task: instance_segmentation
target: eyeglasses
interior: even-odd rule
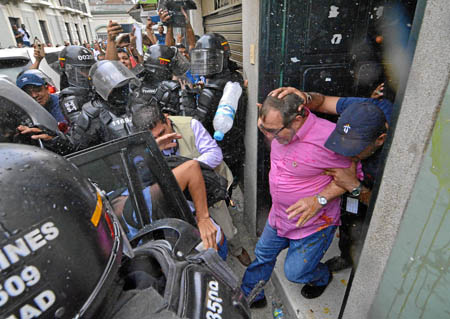
[[[284,125],[279,129],[273,130],[275,129],[266,129],[261,123],[258,127],[262,132],[273,136],[276,140],[278,138],[278,134],[284,129],[287,127]]]
[[[44,86],[30,86],[32,85],[29,86],[25,88],[24,89],[25,92],[30,95],[33,93],[40,93],[42,90]]]

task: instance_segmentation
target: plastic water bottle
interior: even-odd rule
[[[274,301],[272,301],[273,317],[274,319],[278,319],[285,318],[284,312],[283,311],[282,306],[281,304]]]
[[[217,141],[221,141],[226,133],[232,128],[235,115],[237,110],[239,99],[242,93],[242,88],[238,82],[234,82],[228,81],[224,88],[223,95],[219,103],[213,122],[214,130],[215,130],[214,137]]]

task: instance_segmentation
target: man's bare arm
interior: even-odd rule
[[[118,34],[119,34],[123,31],[120,25],[117,23],[110,20],[107,28],[108,38],[106,51],[105,55],[105,59],[108,60],[119,60],[115,41]]]
[[[194,203],[196,211],[196,217],[199,230],[205,249],[212,248],[217,249],[216,238],[217,230],[210,219],[207,203],[206,189],[202,173],[198,162],[194,160],[186,162],[172,170],[179,185],[182,190],[188,189]]]

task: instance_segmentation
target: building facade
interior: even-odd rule
[[[72,44],[81,44],[86,41],[91,42],[95,39],[92,27],[92,18],[87,0],[0,0],[0,25],[7,26],[0,34],[0,47],[5,48],[12,46],[16,46],[12,25],[16,25],[25,24],[27,30],[30,35],[30,40],[32,43],[36,37],[40,42],[51,43],[55,46],[64,44],[64,41],[68,41]]]
[[[107,26],[110,20],[116,22],[120,24],[132,24],[137,22],[129,15],[128,10],[134,5],[133,1],[129,0],[90,0],[90,7],[93,19],[93,30],[97,38],[102,38],[100,39],[106,40],[107,36]]]

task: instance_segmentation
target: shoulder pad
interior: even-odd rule
[[[80,116],[77,118],[76,125],[84,131],[85,131],[88,129],[91,119],[86,112],[81,112]]]
[[[89,94],[89,89],[85,88],[73,87],[68,87],[60,91],[60,98],[65,97],[63,96],[78,95],[85,95]]]
[[[94,106],[92,102],[91,101],[83,105],[82,109],[84,113],[86,113],[90,118],[94,118],[99,116],[101,109],[100,107]]]
[[[163,81],[160,86],[163,87],[167,88],[168,90],[173,91],[180,88],[180,84],[178,82],[172,81]]]
[[[207,88],[209,88],[217,90],[223,90],[226,84],[229,80],[228,78],[217,78],[215,79],[208,79],[208,80],[204,87]]]

